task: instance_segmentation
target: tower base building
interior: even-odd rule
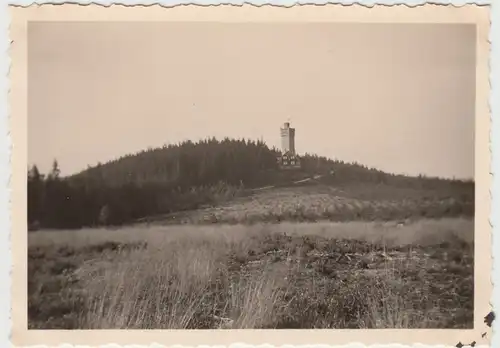
[[[295,151],[295,128],[291,128],[289,122],[286,122],[280,130],[281,136],[281,148],[282,146],[281,155],[277,159],[280,168],[285,169],[292,169],[301,168],[300,158],[297,155]]]

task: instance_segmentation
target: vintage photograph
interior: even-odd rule
[[[478,30],[475,23],[279,21],[55,21],[28,21],[26,28],[27,167],[24,180],[26,187],[27,326],[29,330],[62,329],[473,329],[475,320],[475,261],[477,257],[477,102]]]

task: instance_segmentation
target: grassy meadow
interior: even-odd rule
[[[279,224],[225,225],[138,225],[115,229],[95,229],[40,231],[28,234],[28,316],[30,329],[136,329],[345,328],[473,328],[473,269],[474,227],[473,218],[458,218],[420,219],[401,225],[395,222],[283,222]]]

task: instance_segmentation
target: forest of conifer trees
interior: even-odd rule
[[[28,221],[30,229],[45,228],[78,228],[86,226],[117,225],[128,223],[140,218],[152,215],[192,209],[208,204],[216,204],[243,194],[247,189],[284,182],[289,174],[279,170],[276,159],[279,153],[276,149],[271,149],[262,141],[236,140],[227,138],[223,140],[209,139],[195,143],[190,141],[143,151],[94,166],[72,176],[62,177],[56,160],[53,165],[52,170],[44,176],[34,164],[28,171]],[[469,188],[464,192],[473,192],[475,183],[461,181],[387,174],[381,171],[363,166],[306,154],[301,158],[303,174],[335,173],[329,176],[326,183],[332,185],[343,185],[364,183],[394,187],[433,190],[452,190],[456,188]]]

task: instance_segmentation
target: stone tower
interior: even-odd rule
[[[283,128],[281,128],[281,136],[282,152],[283,154],[287,153],[292,156],[295,155],[295,130],[294,128],[290,128],[290,123],[286,121]]]

